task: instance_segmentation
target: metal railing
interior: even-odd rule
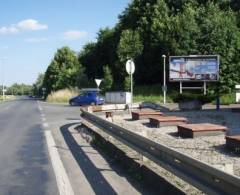
[[[137,152],[153,161],[160,166],[192,185],[196,187],[205,193],[210,194],[219,194],[240,195],[240,178],[236,176],[229,174],[196,159],[190,157],[164,145],[152,141],[140,135],[134,133],[117,125],[103,119],[95,115],[84,110],[81,110],[82,112],[81,116],[86,120],[125,144],[129,147],[137,151]]]

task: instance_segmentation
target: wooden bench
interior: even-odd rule
[[[236,152],[240,153],[240,135],[236,135],[232,136],[226,136],[226,146],[227,148],[235,151]]]
[[[224,134],[227,129],[228,128],[224,126],[207,123],[203,123],[199,124],[184,124],[178,125],[178,134],[183,137],[188,137],[192,138],[202,136],[210,136]]]
[[[132,111],[132,120],[148,119],[149,118],[153,116],[161,116],[164,114],[162,113],[161,112],[149,109],[142,109],[139,111]]]
[[[187,119],[183,117],[171,116],[153,116],[155,117],[151,117],[149,118],[150,122],[150,125],[153,126],[157,127],[168,126],[175,126],[180,124],[184,124],[187,123]]]

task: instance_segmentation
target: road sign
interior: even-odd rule
[[[97,87],[99,87],[102,81],[102,79],[95,79],[95,81],[97,85]]]
[[[128,74],[133,74],[135,71],[135,65],[133,61],[134,60],[128,60],[126,63],[126,70]]]

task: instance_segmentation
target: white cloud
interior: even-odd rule
[[[28,30],[43,30],[48,28],[49,27],[45,24],[41,24],[36,20],[30,19],[26,19],[21,21],[16,24],[14,24],[7,26],[0,27],[0,34],[15,34],[21,31]]]
[[[77,40],[83,38],[87,36],[87,32],[83,31],[73,30],[68,30],[70,31],[66,31],[64,34],[64,39],[69,40]]]
[[[41,24],[36,20],[31,19],[28,19],[18,22],[16,26],[20,29],[23,30],[43,30],[48,28],[49,27],[45,24]]]
[[[29,38],[25,40],[26,42],[33,43],[39,43],[47,41],[47,38]]]
[[[15,26],[9,26],[7,27],[3,26],[5,27],[0,27],[0,34],[15,34],[19,32],[19,28],[18,30]]]

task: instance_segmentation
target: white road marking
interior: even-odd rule
[[[60,195],[74,195],[74,193],[68,177],[68,176],[61,160],[54,140],[52,134],[50,130],[46,130],[45,132],[45,136],[47,143],[49,153],[52,165],[55,175],[57,183],[58,188]]]
[[[42,121],[45,122],[46,120],[46,118],[44,117],[42,117]]]
[[[39,111],[41,112],[43,110],[40,105],[39,101],[37,101]]]
[[[43,125],[44,128],[48,128],[49,127],[48,123],[44,122]]]

